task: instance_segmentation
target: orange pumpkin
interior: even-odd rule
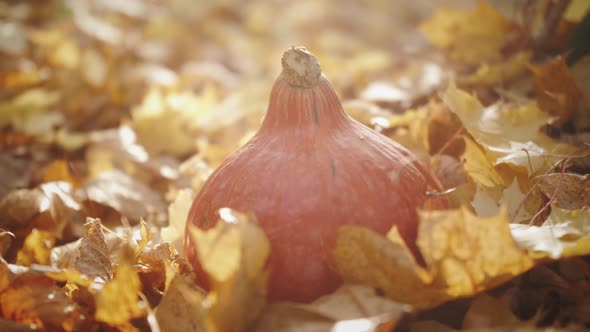
[[[384,234],[395,224],[409,245],[414,248],[418,221],[417,210],[425,206],[443,208],[447,204],[441,199],[428,199],[425,192],[440,189],[438,182],[413,154],[397,143],[357,122],[345,113],[330,82],[322,73],[316,58],[303,47],[287,49],[282,59],[283,70],[273,86],[267,113],[259,131],[249,142],[228,157],[210,177],[196,197],[190,211],[187,224],[192,224],[204,229],[212,227],[218,220],[218,208],[228,207],[241,211],[253,211],[270,241],[271,251],[268,264],[270,269],[268,296],[270,300],[310,301],[337,288],[342,283],[333,267],[331,253],[336,240],[338,228],[342,225],[361,225]],[[195,268],[200,283],[206,287],[207,281],[200,267],[195,249],[187,231],[184,250],[186,256]]]

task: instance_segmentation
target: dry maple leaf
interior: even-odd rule
[[[176,275],[172,280],[162,300],[156,309],[156,316],[160,327],[162,331],[178,332],[191,331],[206,331],[205,322],[206,310],[203,303],[205,296],[204,292],[197,287],[192,281],[186,279],[180,275]]]
[[[236,213],[226,207],[219,210],[220,220],[213,229],[203,231],[195,227],[189,228],[202,268],[208,275],[211,288],[206,298],[206,326],[213,331],[243,331],[252,324],[266,304],[266,293],[268,274],[266,263],[270,250],[268,239],[253,217]]]
[[[507,216],[505,211],[494,217],[488,218],[478,218],[464,208],[450,211],[424,211],[420,213],[421,221],[416,242],[426,263],[426,268],[417,264],[394,226],[386,238],[362,227],[342,227],[334,254],[338,271],[345,280],[367,284],[382,289],[386,295],[400,302],[411,304],[418,308],[429,308],[455,298],[469,296],[502,283],[530,269],[533,265],[533,261],[517,247],[510,233]]]

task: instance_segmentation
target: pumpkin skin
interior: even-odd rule
[[[229,207],[242,212],[253,211],[270,241],[271,251],[268,263],[270,270],[268,293],[269,300],[311,301],[336,289],[342,282],[333,267],[331,253],[335,244],[339,227],[343,225],[361,225],[382,234],[387,233],[393,225],[397,226],[402,237],[417,254],[415,243],[418,221],[417,208],[444,208],[446,203],[443,198],[427,199],[425,192],[441,189],[439,183],[413,154],[397,143],[357,122],[345,113],[329,80],[322,73],[314,56],[303,48],[291,48],[283,56],[283,71],[273,86],[267,113],[260,129],[250,141],[227,158],[209,178],[195,198],[188,217],[184,253],[197,272],[198,283],[207,288],[207,278],[200,267],[197,254],[188,234],[188,223],[203,229],[213,227],[218,220],[218,208]]]

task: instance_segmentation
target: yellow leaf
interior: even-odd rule
[[[123,251],[113,279],[107,282],[101,290],[96,295],[96,308],[95,319],[113,326],[121,325],[125,325],[132,319],[144,316],[146,313],[146,309],[143,303],[139,300],[138,293],[141,289],[141,283],[138,274],[132,267],[133,261],[133,253],[131,249],[126,246]]]
[[[476,97],[456,88],[456,84],[451,84],[443,95],[443,99],[449,107],[460,119],[467,132],[485,149],[493,159],[495,165],[503,163],[510,164],[526,170],[531,174],[543,171],[552,165],[562,155],[575,152],[575,147],[554,141],[539,131],[540,127],[550,121],[549,115],[539,110],[535,102],[531,102],[521,105],[500,102],[484,107]]]
[[[192,204],[193,197],[193,191],[186,189],[178,192],[176,199],[168,208],[169,221],[169,225],[161,229],[161,236],[163,240],[172,242],[176,248],[181,248],[185,230],[185,227],[189,211]]]
[[[37,229],[33,229],[31,233],[26,238],[22,249],[18,252],[17,259],[17,263],[21,265],[41,264],[46,265],[50,262],[50,258],[51,250],[55,242],[55,238],[52,232]]]
[[[203,231],[195,227],[190,227],[190,235],[196,248],[200,262],[204,270],[208,274],[211,284],[211,290],[206,297],[207,307],[207,327],[212,331],[242,331],[252,324],[266,304],[266,291],[268,275],[266,263],[270,250],[269,242],[263,230],[257,226],[253,218],[236,213],[229,209],[224,208],[219,210],[220,220],[215,227],[207,231]]]
[[[440,8],[436,10],[430,20],[421,24],[419,28],[432,44],[447,51],[451,59],[469,64],[480,64],[484,62],[494,62],[503,58],[501,52],[508,40],[509,33],[513,28],[512,23],[504,17],[490,5],[486,1],[480,0],[474,8],[468,10]]]
[[[465,144],[465,151],[461,158],[465,161],[464,168],[467,174],[477,183],[485,187],[490,188],[503,186],[503,180],[499,173],[496,170],[484,151],[479,146],[479,145],[469,138],[464,138]]]
[[[420,212],[421,221],[418,235],[417,244],[426,263],[425,269],[417,264],[401,239],[395,227],[389,233],[387,239],[365,228],[359,227],[342,227],[334,253],[337,270],[346,281],[358,282],[382,289],[388,296],[397,301],[410,304],[418,308],[429,308],[453,299],[472,295],[495,286],[525,272],[533,266],[533,261],[523,251],[518,248],[512,238],[508,224],[508,217],[503,209],[499,215],[489,218],[478,218],[464,208],[456,210]]]
[[[140,104],[132,110],[133,126],[137,133],[140,142],[150,151],[156,153],[167,152],[176,155],[183,155],[196,148],[196,136],[194,131],[198,127],[205,113],[212,112],[216,97],[213,89],[206,89],[201,95],[196,95],[188,91],[166,93],[160,89],[152,88]]]
[[[180,275],[176,275],[172,280],[156,310],[156,316],[160,327],[162,331],[178,332],[191,331],[205,331],[205,308],[202,303],[205,296],[197,287]]]

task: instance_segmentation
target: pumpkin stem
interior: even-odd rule
[[[320,65],[315,56],[304,47],[291,47],[290,49],[286,50],[281,60],[282,66],[283,67],[282,74],[284,78],[291,86],[305,88],[311,88],[317,84],[322,74]]]

